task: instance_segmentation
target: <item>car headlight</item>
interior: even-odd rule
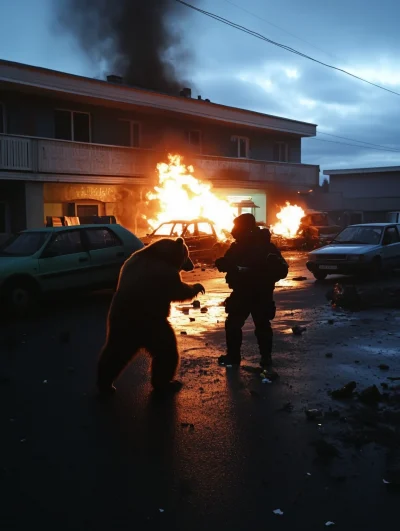
[[[364,260],[364,255],[348,255],[348,260],[351,261],[360,261]]]

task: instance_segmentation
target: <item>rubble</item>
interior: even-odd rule
[[[332,444],[322,439],[315,444],[316,453],[317,453],[319,457],[324,458],[330,458],[337,457],[339,456],[339,452],[336,447]]]
[[[324,412],[318,409],[309,409],[304,411],[308,420],[321,420],[324,416]]]
[[[359,396],[360,401],[364,403],[364,404],[371,405],[375,404],[381,401],[382,397],[381,393],[379,391],[376,385],[372,385],[361,392]]]
[[[378,366],[380,370],[387,371],[385,370],[389,370],[389,366],[387,364],[383,364],[383,363]]]
[[[336,283],[333,288],[333,290],[329,290],[326,295],[329,302],[331,302],[332,306],[355,311],[361,309],[362,303],[360,296],[355,286],[347,286],[340,283]]]
[[[192,303],[193,308],[198,309],[201,307],[201,304],[199,300],[194,300]]]
[[[343,386],[342,388],[332,391],[331,394],[332,398],[337,399],[345,399],[350,398],[353,396],[353,392],[357,386],[356,382],[352,381]]]
[[[302,327],[298,325],[295,325],[292,329],[293,334],[296,335],[300,336],[301,335],[307,330],[306,327]]]

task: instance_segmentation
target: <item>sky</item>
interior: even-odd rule
[[[302,162],[319,165],[323,169],[400,165],[400,142],[398,132],[400,121],[400,96],[384,91],[267,43],[188,9],[187,17],[170,22],[184,34],[184,44],[191,52],[191,61],[181,66],[182,73],[191,81],[195,98],[198,93],[214,102],[318,124],[318,137],[303,140]],[[302,2],[294,0],[186,0],[195,5],[239,24],[321,61],[346,70],[356,75],[400,93],[400,63],[398,25],[400,6],[396,0],[382,0],[372,3],[361,0],[309,0]],[[0,0],[0,58],[91,77],[98,75],[98,69],[80,48],[73,36],[61,31],[55,22],[55,6],[58,0]],[[358,141],[374,144],[361,146]]]

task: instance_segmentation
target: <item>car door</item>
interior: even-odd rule
[[[125,261],[131,253],[124,246],[122,241],[111,228],[99,226],[99,227],[88,228],[84,229],[84,234],[88,251],[91,259],[91,276],[90,280],[92,285],[108,287],[113,287],[117,282],[120,270]]]
[[[183,232],[183,237],[187,246],[188,246],[190,256],[193,261],[199,260],[199,250],[198,246],[197,227],[197,223],[189,223],[185,228]]]
[[[199,254],[203,260],[213,259],[213,255],[214,251],[213,248],[217,240],[214,230],[213,226],[208,222],[203,221],[197,223],[198,235],[198,246]]]
[[[38,262],[39,273],[38,277],[43,291],[54,291],[77,288],[82,288],[89,285],[90,255],[85,249],[82,239],[82,232],[79,228],[70,230],[60,231],[54,234],[39,257]]]
[[[398,231],[395,225],[394,226],[386,227],[384,233],[382,241],[382,254],[384,263],[384,267],[390,269],[395,268],[400,266],[400,239]]]

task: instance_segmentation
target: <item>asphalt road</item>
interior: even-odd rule
[[[221,274],[197,269],[186,277],[204,283],[208,293],[199,299],[207,312],[175,306],[171,318],[178,336],[182,358],[180,375],[185,387],[174,397],[161,400],[153,396],[149,382],[149,359],[140,354],[117,382],[117,394],[109,401],[98,400],[94,386],[97,357],[105,336],[105,320],[111,294],[105,292],[49,304],[30,321],[2,322],[0,354],[0,529],[4,531],[34,529],[57,531],[170,530],[189,531],[212,530],[246,531],[250,529],[319,530],[332,521],[339,530],[397,529],[398,525],[398,492],[394,487],[392,459],[397,458],[399,413],[395,377],[400,377],[400,364],[398,355],[400,311],[383,309],[352,313],[331,310],[324,295],[334,280],[316,284],[304,270],[304,257],[297,253],[288,255],[291,266],[289,279],[280,282],[276,289],[277,315],[275,322],[275,363],[281,379],[263,384],[257,369],[258,355],[250,321],[245,326],[244,366],[238,371],[217,367],[217,357],[224,352],[223,307],[219,305],[229,293]],[[358,399],[334,401],[327,392],[355,379],[359,391],[372,384],[389,386],[387,399],[378,406],[363,406]],[[323,419],[308,421],[304,409],[317,408],[326,413]],[[296,324],[308,328],[300,337],[293,334],[291,328]],[[299,274],[308,280],[293,281]],[[334,449],[338,456],[325,455]],[[378,369],[383,362],[389,369]],[[279,508],[284,515],[273,514]]]

